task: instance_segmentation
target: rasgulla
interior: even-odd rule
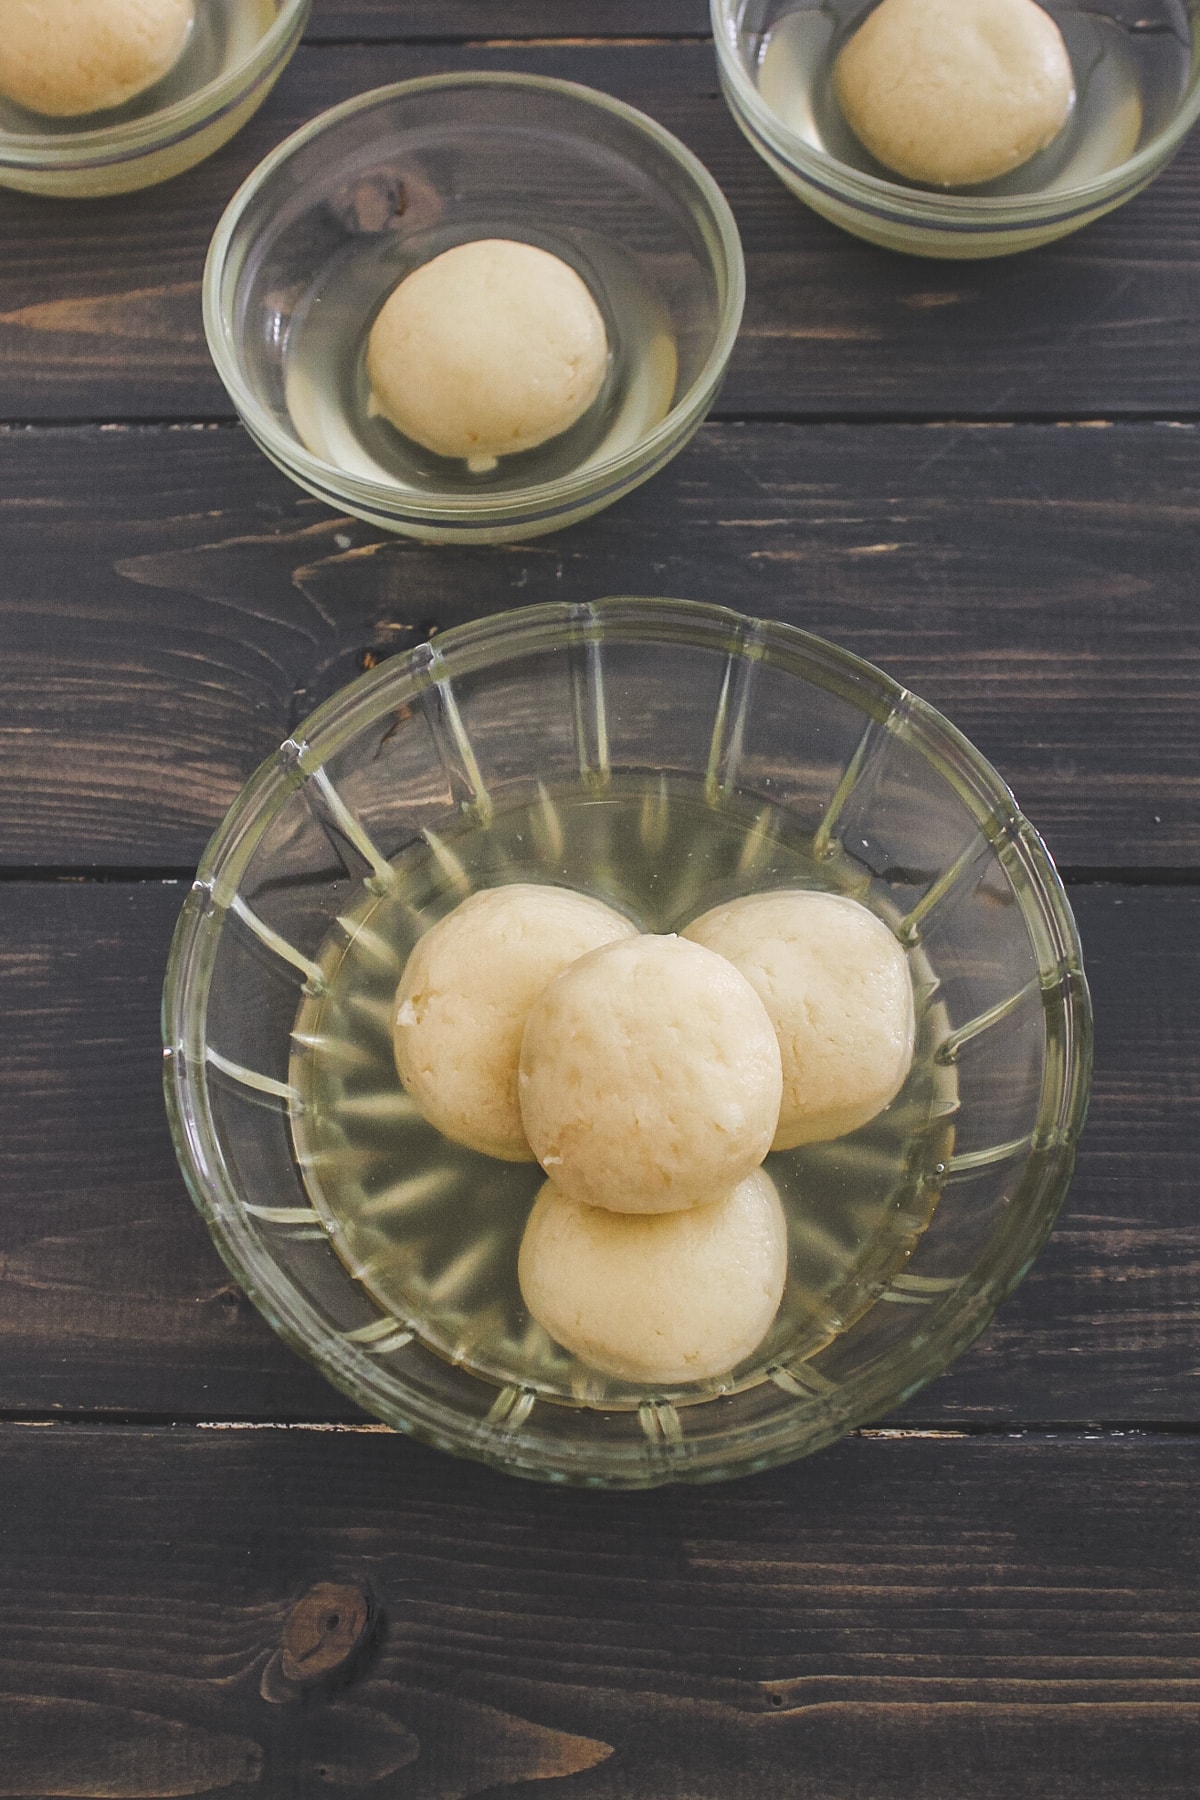
[[[773,1148],[838,1138],[869,1121],[896,1096],[910,1068],[914,1043],[914,996],[906,954],[886,924],[851,898],[812,890],[786,890],[747,896],[712,909],[686,927],[685,937],[730,960],[759,995],[778,1035],[783,1071],[783,1099]]]
[[[193,0],[0,0],[0,93],[29,110],[47,116],[76,116],[116,108],[162,78],[180,58],[195,17]]]
[[[968,186],[998,178],[1049,145],[1061,129],[1075,100],[1072,65],[1057,24],[1034,0],[882,0],[840,53],[834,67],[834,89],[845,118],[857,137],[881,164],[912,180],[944,187]]]
[[[583,894],[550,886],[514,884],[473,893],[418,940],[406,963],[396,996],[393,1035],[395,1058],[400,1079],[427,1119],[451,1139],[506,1161],[533,1160],[521,1120],[517,1089],[519,1051],[527,1014],[546,985],[583,954],[635,932],[629,921],[601,902]]]
[[[551,1180],[541,1189],[528,1222],[520,1250],[518,1272],[522,1295],[531,1314],[558,1343],[603,1373],[637,1383],[676,1383],[711,1378],[732,1369],[758,1347],[775,1317],[785,1285],[788,1237],[779,1198],[769,1176],[757,1169],[720,1201],[685,1211],[638,1216],[596,1208],[568,1197]]]
[[[533,1153],[556,1184],[574,1199],[624,1212],[657,1213],[703,1205],[727,1194],[763,1161],[776,1129],[782,1086],[780,1054],[771,1020],[753,987],[729,962],[696,944],[674,937],[644,936],[609,945],[582,958],[547,986],[530,1011],[521,1048],[519,1093],[522,1115]]]
[[[479,473],[494,468],[500,456],[531,449],[562,433],[582,416],[599,394],[607,370],[608,344],[604,320],[588,287],[574,269],[553,254],[524,242],[487,238],[461,244],[429,260],[404,279],[386,301],[369,332],[367,371],[376,407],[405,435],[443,457],[463,459]]]

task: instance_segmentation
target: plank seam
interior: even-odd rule
[[[1117,429],[1132,425],[1157,425],[1166,428],[1191,428],[1200,423],[1200,411],[1180,410],[1169,414],[1151,410],[1130,409],[1103,415],[1087,412],[997,412],[949,414],[917,411],[843,412],[812,410],[765,412],[751,410],[714,408],[705,418],[705,425],[874,428],[882,426],[904,426],[948,429],[1022,426],[1047,428]],[[242,422],[233,412],[169,415],[70,415],[40,414],[0,418],[0,434],[24,432],[80,430],[240,430]]]
[[[685,32],[676,34],[641,36],[632,35],[608,37],[586,36],[549,37],[543,36],[486,38],[448,34],[365,37],[359,36],[306,36],[303,41],[304,48],[318,51],[338,49],[376,50],[382,48],[453,48],[464,50],[523,48],[554,49],[649,47],[660,48],[712,45],[712,33]]]
[[[1125,424],[1157,424],[1166,427],[1191,427],[1200,421],[1200,412],[1181,408],[1168,414],[1153,409],[1125,408],[1102,414],[1091,411],[1063,409],[1054,412],[1037,410],[940,413],[909,410],[839,412],[817,409],[766,412],[749,409],[726,409],[717,405],[706,416],[705,423],[810,426],[833,425],[874,427],[890,425],[926,425],[951,429],[981,426],[1041,426],[1049,428],[1072,426],[1088,429],[1115,428]]]
[[[1072,1421],[1068,1422],[956,1421],[858,1427],[846,1435],[851,1440],[889,1442],[917,1440],[959,1442],[1000,1438],[1025,1442],[1141,1440],[1159,1438],[1200,1440],[1200,1421],[1158,1420],[1154,1421]],[[214,1418],[175,1412],[92,1412],[78,1409],[42,1413],[0,1408],[0,1424],[36,1429],[72,1428],[200,1430],[238,1432],[298,1432],[316,1434],[368,1434],[402,1436],[380,1421],[366,1420]]]
[[[0,884],[119,884],[142,885],[192,882],[196,873],[196,865],[130,865],[96,866],[68,864],[0,865]],[[1119,867],[1059,865],[1058,872],[1065,886],[1071,888],[1102,886],[1125,888],[1200,887],[1200,867],[1153,866],[1124,868]]]

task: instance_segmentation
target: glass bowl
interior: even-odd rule
[[[1045,0],[1044,8],[1060,26],[1075,69],[1077,98],[1071,117],[1052,145],[1006,177],[977,187],[949,192],[908,183],[879,165],[853,136],[832,95],[830,76],[835,55],[877,0],[709,0],[722,87],[735,120],[770,168],[810,207],[847,231],[888,248],[932,257],[975,258],[1026,250],[1077,230],[1137,194],[1169,162],[1200,113],[1200,0],[1120,0],[1095,10],[1079,0]]]
[[[530,1477],[615,1488],[731,1477],[809,1453],[904,1401],[975,1339],[1046,1238],[1070,1177],[1090,1073],[1090,1012],[1073,918],[1046,850],[993,770],[944,718],[868,664],[802,631],[683,601],[620,598],[591,605],[543,605],[456,628],[347,686],[253,776],[208,847],[174,937],[164,995],[165,1089],[175,1143],[191,1191],[229,1268],[278,1332],[366,1410],[425,1441]],[[790,1218],[790,1279],[778,1320],[759,1351],[726,1379],[676,1388],[624,1388],[574,1364],[523,1315],[514,1282],[517,1244],[541,1171],[456,1149],[419,1118],[391,1069],[391,1000],[408,943],[473,887],[515,879],[565,883],[614,899],[650,929],[670,931],[729,894],[806,882],[854,895],[886,920],[908,950],[918,1002],[918,1050],[907,1086],[877,1121],[838,1141],[768,1158]]]
[[[692,437],[719,387],[740,322],[744,293],[743,256],[729,207],[703,166],[661,126],[623,103],[571,83],[514,74],[466,74],[409,81],[357,97],[312,121],[265,160],[233,199],[214,235],[204,282],[205,327],[215,364],[250,434],[272,460],[311,494],[382,529],[435,541],[503,541],[543,533],[594,513],[651,476]],[[517,238],[552,252],[580,272],[605,316],[611,351],[606,385],[582,420],[548,444],[502,460],[489,476],[422,449],[372,412],[365,368],[366,335],[386,296],[414,268],[461,242],[484,237]]]
[[[184,54],[167,76],[120,108],[79,118],[52,119],[31,113],[0,97],[0,186],[59,197],[92,198],[127,192],[163,182],[202,161],[226,143],[263,103],[300,42],[311,8],[311,0],[196,0],[196,22]]]

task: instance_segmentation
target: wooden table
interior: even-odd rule
[[[318,0],[309,36],[264,112],[212,162],[159,190],[91,206],[0,195],[0,907],[5,1079],[0,1097],[0,1535],[0,1796],[60,1796],[570,1796],[585,1800],[1193,1800],[1200,1788],[1197,1481],[1200,1476],[1200,1013],[1200,497],[1200,140],[1134,204],[1056,247],[991,265],[908,261],[851,241],[800,207],[753,157],[719,99],[702,0]],[[948,713],[1000,768],[1058,856],[1079,918],[1098,1012],[1098,1074],[1078,1174],[1051,1246],[982,1342],[902,1413],[806,1463],[722,1488],[612,1497],[545,1490],[448,1459],[370,1424],[277,1340],[224,1272],[178,1176],[161,1106],[157,1008],[168,938],[201,847],[249,772],[313,706],[364,666],[445,626],[515,604],[624,591],[682,594],[800,623],[878,662]],[[285,133],[330,103],[386,80],[463,67],[566,75],[630,99],[684,137],[729,193],[746,243],[749,295],[744,332],[715,412],[691,447],[649,487],[576,530],[500,550],[421,547],[337,519],[270,468],[235,424],[202,342],[199,296],[205,242],[234,186]],[[342,1654],[328,1616],[370,1582],[386,1628],[330,1689],[280,1681],[280,1646],[314,1617]]]

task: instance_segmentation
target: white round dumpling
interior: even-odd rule
[[[708,1379],[726,1373],[752,1354],[769,1330],[780,1304],[787,1273],[787,1230],[779,1198],[769,1176],[757,1169],[720,1201],[685,1211],[637,1215],[596,1208],[572,1199],[549,1180],[541,1189],[526,1227],[519,1255],[519,1283],[528,1311],[559,1344],[600,1371],[633,1383],[669,1384]]]
[[[1072,65],[1057,23],[1033,0],[882,0],[839,54],[834,69],[834,90],[849,126],[880,163],[911,180],[942,186],[967,186],[997,178],[1025,162],[1057,136],[1074,104]]]
[[[574,269],[553,254],[524,242],[485,238],[459,245],[424,263],[398,285],[375,320],[368,341],[367,370],[377,408],[405,435],[444,457],[465,459],[478,472],[493,468],[500,456],[534,448],[572,426],[596,399],[607,371],[608,345],[604,320],[588,287]]]
[[[515,884],[473,893],[419,939],[408,959],[396,994],[393,1037],[399,1078],[431,1123],[453,1140],[507,1161],[533,1161],[521,1119],[517,1089],[520,1044],[528,1012],[546,984],[587,951],[634,933],[633,924],[600,901],[566,889],[529,884]]]
[[[536,1158],[562,1189],[576,1199],[625,1212],[659,1213],[705,1204],[728,1192],[762,1162],[774,1135],[781,1096],[780,1054],[770,1019],[750,984],[724,959],[677,937],[642,936],[594,951],[548,985],[528,1015],[521,1052],[519,1093],[524,1126]]]
[[[783,1097],[773,1148],[778,1149],[841,1137],[875,1117],[896,1096],[910,1069],[914,1043],[914,998],[907,957],[890,929],[867,908],[847,897],[810,890],[786,890],[753,895],[716,907],[687,926],[684,936],[731,961],[762,999],[778,1037],[783,1067]]]
[[[79,116],[118,107],[163,77],[175,65],[188,39],[194,16],[193,0],[0,0],[0,94],[33,112],[48,116]]]

